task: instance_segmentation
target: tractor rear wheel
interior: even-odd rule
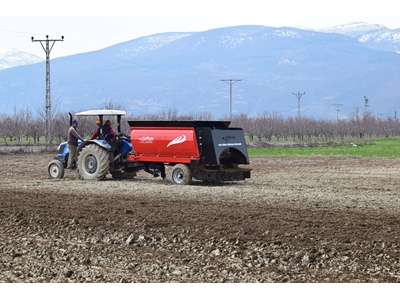
[[[181,185],[187,185],[191,184],[192,180],[192,177],[190,169],[187,165],[183,164],[178,164],[173,167],[171,174],[171,180],[174,184]]]
[[[60,161],[56,159],[52,159],[54,160],[50,161],[47,167],[47,169],[48,175],[50,179],[59,179],[63,178],[64,174],[64,167],[61,161]]]
[[[80,178],[86,180],[101,180],[105,178],[109,170],[110,166],[110,161],[107,150],[102,148],[95,144],[89,144],[82,149],[79,154],[77,159],[77,163],[78,173]]]

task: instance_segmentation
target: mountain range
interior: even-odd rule
[[[19,66],[32,64],[44,61],[45,59],[29,53],[19,51],[13,48],[8,48],[6,49],[0,49],[0,70],[14,67]]]
[[[131,40],[96,51],[51,59],[51,98],[61,111],[76,111],[99,108],[111,99],[120,104],[131,114],[157,113],[175,108],[180,114],[211,112],[215,118],[229,117],[231,95],[233,115],[243,113],[254,117],[264,111],[278,112],[285,117],[299,115],[320,118],[336,118],[340,105],[340,117],[344,117],[358,108],[366,108],[377,115],[392,116],[400,109],[399,93],[400,79],[400,29],[389,29],[381,25],[355,23],[317,30],[287,27],[243,26],[219,28],[202,32],[184,32],[162,33]],[[45,105],[45,62],[34,63],[0,70],[0,112],[11,114],[14,108],[29,107],[34,110]],[[364,107],[366,97],[369,105]],[[297,93],[303,96],[298,100]]]

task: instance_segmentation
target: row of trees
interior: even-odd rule
[[[353,139],[361,139],[377,137],[400,137],[400,121],[390,117],[376,117],[370,112],[361,112],[357,109],[347,117],[349,118],[339,120],[317,119],[306,117],[293,117],[285,118],[277,112],[263,112],[254,118],[244,114],[233,116],[231,126],[243,128],[245,132],[252,140],[269,142],[276,141],[303,141],[318,140],[323,141]],[[39,111],[34,115],[30,109],[26,108],[18,110],[15,108],[12,115],[0,114],[0,138],[6,144],[15,141],[19,143],[31,142],[35,144],[44,141],[45,131],[45,115]],[[213,120],[213,114],[208,112],[195,114],[180,114],[175,108],[156,114],[145,114],[137,116],[125,116],[121,123],[122,133],[129,134],[129,126],[126,120]],[[57,112],[51,117],[51,129],[52,143],[57,144],[65,140],[69,126],[69,113]],[[94,117],[79,117],[78,131],[82,136],[89,137],[97,128]],[[117,109],[124,110],[122,106],[111,101],[101,109]],[[115,129],[116,127],[116,119],[111,119]]]
[[[321,119],[318,120],[310,117],[290,117],[285,119],[279,114],[275,112],[264,112],[254,118],[250,118],[246,115],[235,116],[232,123],[235,126],[243,128],[248,136],[253,140],[255,139],[268,141],[276,140],[311,141],[326,141],[352,139],[370,139],[374,137],[380,138],[381,137],[400,137],[400,121],[391,117],[384,118],[374,116],[371,112],[360,114],[357,110],[346,119],[337,120]]]

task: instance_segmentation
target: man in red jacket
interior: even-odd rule
[[[103,136],[105,138],[107,134],[111,134],[113,137],[115,141],[116,139],[116,134],[111,127],[111,121],[109,120],[107,120],[104,124],[102,128]],[[92,135],[90,138],[91,140],[95,139],[99,136],[100,130],[100,128],[98,128]]]

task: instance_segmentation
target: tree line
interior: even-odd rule
[[[396,118],[374,116],[371,111],[363,112],[357,109],[345,118],[336,120],[324,119],[317,119],[309,117],[292,117],[284,118],[279,112],[269,112],[265,111],[254,117],[243,114],[233,115],[230,127],[240,127],[251,140],[260,142],[287,141],[299,142],[310,141],[328,141],[337,140],[400,137],[400,121]],[[37,144],[44,141],[45,131],[45,114],[39,111],[35,116],[29,108],[15,109],[10,116],[4,113],[0,114],[0,139],[5,144],[14,143],[21,144],[30,143]],[[121,119],[121,132],[129,136],[129,129],[128,120],[214,120],[212,113],[208,112],[181,114],[176,108],[158,113],[149,113],[136,116],[129,114]],[[52,115],[50,134],[54,145],[66,140],[67,134],[70,124],[70,118],[68,112],[57,112]],[[78,132],[84,137],[89,137],[98,128],[93,117],[79,117]],[[111,101],[101,109],[114,109],[125,110],[122,106]],[[110,117],[114,129],[116,129],[116,120]],[[223,118],[220,120],[229,120],[229,118]]]
[[[273,112],[262,112],[258,117],[250,118],[245,114],[234,116],[232,124],[238,127],[242,127],[251,140],[265,141],[268,142],[273,140],[280,141],[291,141],[295,142],[314,141],[323,141],[327,142],[335,140],[346,140],[400,137],[400,123],[397,118],[387,117],[380,117],[374,116],[371,112],[361,113],[357,110],[344,119],[335,120],[325,119],[316,119],[309,117],[293,117],[283,118],[279,113]]]

